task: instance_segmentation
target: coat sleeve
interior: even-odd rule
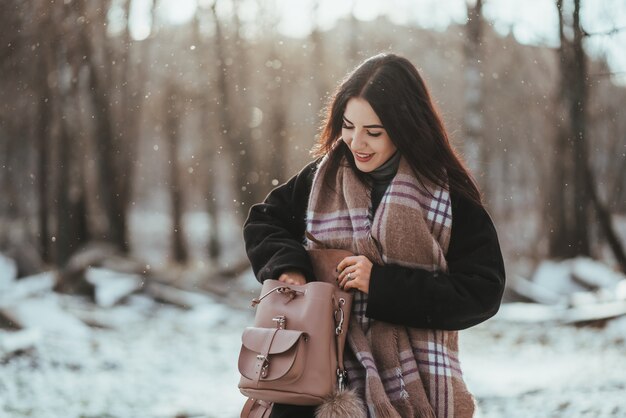
[[[505,269],[495,227],[489,215],[485,209],[457,195],[453,207],[453,220],[450,243],[446,258],[448,263],[448,272],[432,272],[421,269],[414,269],[393,265],[374,265],[371,274],[366,316],[374,319],[417,328],[456,330],[468,328],[486,320],[498,312],[505,284]]]
[[[313,270],[310,259],[303,244],[304,238],[306,210],[316,161],[308,165],[299,173],[284,184],[271,191],[263,203],[257,204],[251,207],[247,220],[244,224],[243,233],[246,251],[256,277],[261,283],[267,279],[276,279],[284,272],[290,270],[299,270],[309,282],[314,280]]]

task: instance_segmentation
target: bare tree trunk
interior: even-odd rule
[[[177,97],[175,87],[171,84],[167,86],[166,95],[166,100],[164,120],[168,146],[170,177],[169,185],[172,216],[172,233],[171,237],[173,254],[172,255],[174,260],[179,263],[185,263],[188,259],[188,253],[185,241],[185,237],[182,220],[183,210],[183,187],[180,181],[180,174],[178,150],[180,117],[180,102]]]
[[[57,227],[55,245],[56,249],[55,254],[55,264],[61,266],[66,264],[75,249],[74,240],[76,232],[73,220],[77,214],[73,212],[73,208],[70,197],[71,183],[70,173],[72,164],[70,151],[73,144],[66,126],[65,122],[61,120],[60,127],[58,147],[58,180],[56,183],[56,192],[55,194]]]
[[[484,132],[483,102],[482,65],[483,60],[482,45],[482,29],[483,23],[482,10],[483,0],[476,0],[474,6],[467,5],[468,20],[465,26],[466,32],[466,41],[464,45],[465,67],[464,72],[465,88],[464,139],[463,144],[465,158],[470,169],[480,183],[483,193],[488,201],[490,193],[488,177],[481,175],[481,166],[488,163],[488,148],[485,143]]]
[[[215,262],[218,260],[222,252],[221,243],[221,235],[219,230],[220,220],[219,206],[217,200],[217,183],[219,176],[218,170],[215,163],[217,159],[212,150],[204,159],[209,162],[210,168],[208,173],[209,177],[207,183],[208,186],[206,196],[206,206],[209,216],[210,221],[209,228],[208,251],[209,259]],[[204,132],[209,132],[206,118],[203,118],[203,124],[205,127]],[[206,110],[202,111],[205,115]]]
[[[590,255],[588,224],[589,220],[588,209],[590,201],[585,177],[588,170],[588,160],[585,133],[586,126],[585,111],[587,95],[586,80],[586,61],[582,44],[582,31],[579,20],[580,0],[574,0],[572,30],[574,34],[573,39],[568,39],[563,8],[563,0],[557,0],[557,8],[559,15],[559,31],[561,44],[558,50],[561,75],[561,82],[559,94],[559,102],[566,111],[567,116],[565,124],[561,128],[554,157],[554,164],[556,175],[553,191],[558,194],[553,196],[554,210],[552,218],[555,222],[554,231],[550,236],[550,255],[559,258],[573,257],[579,255]]]
[[[104,237],[124,252],[128,251],[126,204],[121,200],[126,196],[121,196],[117,186],[121,173],[115,155],[120,150],[116,147],[115,134],[113,127],[113,117],[110,100],[112,93],[107,79],[110,75],[109,64],[111,60],[111,54],[107,45],[103,45],[104,63],[104,69],[101,69],[97,63],[96,51],[92,43],[92,37],[87,28],[82,27],[82,46],[85,52],[86,64],[89,70],[90,98],[94,110],[95,140],[97,153],[96,157],[98,170],[98,194],[107,219],[108,231]],[[85,16],[86,12],[85,0],[77,0],[78,10],[81,16]],[[105,17],[108,8],[98,10],[100,21]]]
[[[349,68],[357,65],[359,61],[360,50],[359,37],[359,22],[355,16],[354,11],[356,7],[356,0],[353,0],[351,7],[351,12],[349,18],[350,38],[348,48],[348,66]]]
[[[95,138],[97,153],[98,181],[99,196],[106,214],[109,227],[105,237],[124,251],[128,249],[125,237],[126,233],[125,215],[121,210],[114,193],[115,189],[113,182],[116,178],[114,152],[112,136],[110,108],[104,88],[99,78],[98,71],[94,63],[90,61],[89,65],[90,73],[90,85],[92,105],[95,111],[94,119],[95,123]]]
[[[17,178],[24,175],[17,172],[19,165],[18,161],[20,161],[17,141],[15,139],[17,135],[14,131],[7,126],[5,121],[0,119],[0,134],[6,132],[9,138],[5,141],[0,135],[0,165],[3,169],[0,178],[0,189],[3,194],[3,200],[0,206],[2,210],[0,213],[6,215],[11,221],[20,219],[20,216],[23,211],[20,203],[18,189]],[[2,236],[3,228],[0,228],[0,251],[5,250]],[[6,167],[12,167],[8,171]],[[2,128],[6,129],[5,132]]]
[[[599,221],[600,227],[607,240],[610,247],[623,273],[626,273],[626,254],[623,246],[612,224],[610,211],[602,204],[598,195],[593,174],[589,166],[587,166],[586,174],[586,184]]]
[[[207,56],[204,54],[199,57],[198,76],[201,85],[206,86],[200,94],[200,99],[201,131],[206,137],[200,143],[202,159],[201,160],[206,163],[206,169],[203,170],[203,177],[206,178],[205,190],[203,190],[206,204],[206,208],[209,218],[209,232],[207,252],[210,260],[216,262],[219,258],[221,254],[221,238],[219,229],[220,221],[219,205],[217,199],[217,187],[219,176],[217,165],[217,146],[218,139],[210,136],[212,130],[210,124],[210,104],[211,96],[210,81],[208,77],[208,70],[209,66]],[[206,42],[200,32],[199,18],[201,11],[201,7],[198,3],[198,11],[195,15],[192,23],[193,27],[193,35],[195,44],[201,50],[206,50]]]
[[[51,137],[52,109],[51,90],[48,83],[48,77],[53,67],[53,53],[49,42],[50,32],[53,25],[50,24],[50,16],[46,15],[40,23],[40,32],[45,35],[40,38],[39,57],[38,88],[40,95],[38,104],[37,137],[38,148],[37,161],[38,183],[38,208],[39,230],[39,243],[42,260],[47,263],[51,261],[49,213],[48,207],[49,203],[49,145]]]
[[[235,0],[234,5],[233,24],[233,46],[235,61],[241,64],[236,69],[235,95],[232,103],[231,115],[245,115],[240,123],[231,123],[231,127],[234,128],[234,137],[239,145],[238,158],[238,171],[237,184],[240,204],[239,208],[242,220],[247,217],[250,206],[262,198],[257,192],[258,188],[251,187],[250,180],[250,169],[256,166],[255,155],[253,151],[253,144],[251,143],[252,133],[249,123],[249,116],[251,112],[250,93],[250,85],[249,81],[251,70],[249,63],[248,44],[246,39],[240,36],[243,30],[239,16],[240,0]]]
[[[46,86],[44,92],[49,95],[51,106],[51,124],[55,127],[54,132],[50,137],[50,142],[55,149],[51,156],[55,172],[53,176],[50,171],[45,174],[54,178],[52,186],[54,201],[55,236],[54,247],[54,261],[56,265],[63,266],[78,248],[88,240],[87,215],[84,178],[82,161],[77,156],[83,157],[81,138],[70,127],[77,118],[78,109],[74,107],[79,99],[77,80],[81,59],[80,45],[76,41],[76,33],[69,29],[62,33],[55,32],[55,27],[63,27],[70,11],[68,5],[51,5],[51,25],[47,34],[49,38],[44,42],[46,59],[47,77],[52,74],[60,78],[63,73],[71,73],[69,86],[57,79],[52,82],[53,87]]]
[[[563,0],[557,0],[557,7],[559,15],[559,31],[561,43],[559,51],[561,74],[560,99],[567,111],[567,123],[562,128],[558,139],[555,160],[558,175],[554,184],[555,204],[552,218],[555,222],[554,233],[550,235],[550,250],[552,256],[571,257],[581,255],[589,256],[591,252],[588,227],[589,219],[588,211],[589,203],[593,204],[602,231],[623,271],[626,271],[626,256],[622,245],[611,223],[610,213],[600,199],[588,156],[586,133],[587,126],[586,109],[588,95],[586,57],[583,47],[584,32],[581,26],[580,18],[581,0],[573,0],[573,7],[571,31],[574,37],[568,37],[565,22]]]
[[[281,183],[286,180],[286,169],[285,165],[287,152],[286,112],[284,96],[284,87],[281,82],[273,82],[270,91],[273,97],[271,110],[270,131],[272,136],[271,153],[267,170],[269,174],[269,179],[275,187],[276,182]],[[274,55],[276,51],[272,51],[272,55]]]
[[[135,56],[138,52],[135,41],[131,39],[130,30],[131,21],[130,16],[130,10],[133,0],[125,0],[124,8],[125,18],[125,26],[122,38],[123,45],[121,58],[122,68],[122,73],[118,74],[119,80],[118,85],[121,85],[120,116],[120,132],[116,139],[117,147],[120,151],[118,155],[119,161],[119,173],[125,174],[118,176],[119,180],[116,185],[123,214],[127,214],[131,200],[132,187],[135,171],[135,162],[137,155],[137,150],[145,86],[149,77],[146,73],[144,60],[136,60]],[[126,223],[126,216],[124,216],[124,224]],[[148,51],[146,47],[146,58]],[[123,225],[125,231],[127,226]]]
[[[548,246],[549,256],[556,258],[567,258],[569,254],[567,250],[572,238],[570,226],[572,222],[569,216],[571,212],[569,204],[572,200],[570,192],[572,188],[567,186],[570,173],[570,161],[569,154],[570,150],[567,145],[567,137],[566,128],[559,125],[555,136],[553,155],[554,162],[550,179],[550,192],[547,198],[546,204],[547,208],[546,212],[548,215],[546,229],[548,233],[549,242]]]
[[[311,73],[313,78],[318,101],[318,105],[314,107],[315,115],[315,120],[317,120],[319,111],[323,109],[326,104],[327,97],[329,93],[329,89],[325,74],[326,74],[325,65],[326,60],[324,55],[325,47],[322,35],[316,18],[314,26],[310,34],[310,42],[312,46],[311,61],[310,68],[314,70]],[[317,16],[319,5],[319,1],[315,1],[312,15],[317,18]]]
[[[223,33],[222,25],[216,12],[217,1],[212,5],[211,9],[215,25],[215,48],[218,64],[218,75],[217,90],[219,99],[218,108],[218,115],[220,122],[220,133],[222,141],[225,145],[234,163],[234,170],[236,193],[238,197],[235,211],[239,216],[242,221],[246,219],[249,207],[254,203],[254,199],[249,187],[248,175],[248,171],[251,166],[251,156],[247,149],[247,145],[242,138],[238,138],[234,131],[234,124],[231,119],[231,115],[233,108],[230,98],[230,93],[229,82],[227,76],[229,58],[226,53],[225,37]]]
[[[623,202],[626,201],[626,158],[622,157],[621,165],[617,171],[617,175],[615,178],[614,184],[611,193],[612,198],[610,208],[616,211],[620,210],[620,202],[622,203],[621,206],[623,206]]]
[[[573,50],[571,74],[573,83],[569,86],[570,97],[569,106],[572,139],[576,170],[574,180],[575,189],[574,193],[577,204],[575,211],[575,232],[577,252],[581,255],[590,255],[590,248],[588,226],[589,220],[588,209],[590,200],[587,176],[590,172],[589,167],[586,130],[587,126],[586,111],[588,95],[587,80],[587,62],[583,46],[583,33],[580,21],[581,0],[574,0],[573,26],[574,32],[574,40],[571,46]]]

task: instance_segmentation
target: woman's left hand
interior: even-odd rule
[[[357,289],[364,293],[369,293],[369,286],[372,267],[372,262],[364,255],[346,257],[338,264],[337,269],[339,273],[337,280],[339,287],[344,290]]]

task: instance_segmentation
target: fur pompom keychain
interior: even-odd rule
[[[339,390],[325,400],[316,410],[315,418],[337,418],[341,417],[358,418],[366,418],[367,416],[363,403],[354,390]]]

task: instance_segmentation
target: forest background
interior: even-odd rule
[[[362,22],[352,14],[341,17],[331,29],[322,30],[314,24],[308,37],[287,37],[276,29],[281,17],[274,2],[199,2],[191,19],[179,25],[168,24],[157,0],[141,22],[151,25],[140,41],[132,36],[131,1],[34,1],[27,7],[19,0],[2,1],[1,25],[0,140],[2,164],[0,213],[3,221],[0,235],[3,249],[18,248],[43,262],[62,266],[79,247],[94,240],[110,242],[121,251],[143,256],[148,244],[161,246],[161,254],[151,261],[185,263],[191,258],[213,260],[232,251],[218,225],[238,228],[251,206],[307,163],[323,116],[324,105],[343,76],[364,58],[388,50],[407,56],[420,69],[442,114],[452,141],[465,156],[484,193],[486,202],[499,231],[510,272],[528,275],[542,258],[564,258],[583,255],[606,259],[624,271],[626,264],[611,222],[619,222],[626,210],[626,118],[622,117],[626,88],[619,81],[623,73],[610,68],[607,50],[595,48],[592,58],[585,50],[585,43],[597,38],[614,39],[624,30],[609,17],[620,15],[604,3],[607,20],[604,32],[591,33],[581,26],[580,2],[554,2],[554,12],[562,11],[554,31],[559,35],[560,47],[521,45],[512,33],[500,35],[482,13],[482,1],[466,6],[469,18],[465,24],[451,23],[441,31],[393,23],[384,15]],[[132,233],[142,211],[163,214],[168,227],[150,243],[137,243]],[[200,251],[190,250],[183,217],[198,213],[207,223],[207,238]],[[320,4],[313,1],[311,13],[313,23]],[[245,11],[252,7],[254,19],[242,20]]]
[[[82,245],[95,239],[110,242],[123,251],[141,253],[142,244],[132,241],[134,211],[163,212],[171,225],[165,236],[153,237],[168,249],[161,256],[184,264],[190,253],[182,217],[192,212],[206,214],[209,235],[203,256],[216,261],[225,249],[219,232],[220,219],[235,214],[231,229],[245,218],[250,205],[263,199],[271,188],[285,181],[311,159],[309,153],[321,123],[324,104],[344,75],[364,58],[388,50],[405,55],[419,67],[443,116],[452,141],[465,156],[485,194],[485,200],[499,230],[510,271],[527,275],[538,260],[582,255],[615,258],[624,270],[623,251],[606,251],[611,222],[606,217],[619,217],[626,209],[626,118],[620,117],[626,98],[626,88],[617,82],[602,52],[591,58],[584,52],[586,38],[618,36],[620,29],[608,22],[605,33],[590,34],[583,28],[574,2],[564,4],[555,32],[560,33],[561,47],[520,45],[512,34],[500,36],[482,14],[482,1],[468,6],[468,21],[463,25],[452,23],[442,32],[395,24],[383,15],[371,21],[359,21],[352,15],[342,17],[333,28],[323,31],[315,26],[307,38],[290,38],[275,30],[280,16],[273,2],[257,2],[254,20],[240,20],[243,2],[199,2],[191,20],[179,25],[166,24],[156,1],[149,13],[150,31],[142,41],[131,37],[131,1],[36,1],[26,8],[21,0],[9,0],[2,3],[0,136],[2,149],[2,247],[29,246],[46,263],[61,265]]]

